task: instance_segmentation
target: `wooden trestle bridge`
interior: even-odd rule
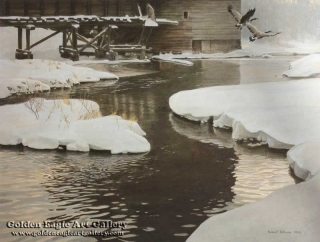
[[[131,8],[128,13],[136,13],[136,16],[120,16],[120,4],[116,5],[116,16],[109,16],[112,9],[109,1],[103,0],[99,1],[93,0],[72,0],[63,2],[56,0],[2,0],[0,3],[1,12],[0,21],[0,27],[15,27],[18,31],[18,47],[16,50],[16,59],[29,59],[33,58],[32,48],[42,43],[56,35],[62,33],[62,43],[59,47],[59,51],[62,57],[77,61],[80,55],[93,55],[98,58],[107,58],[113,61],[117,54],[134,52],[141,59],[145,58],[146,52],[151,51],[147,46],[148,41],[152,33],[153,28],[157,27],[162,24],[168,25],[175,25],[179,22],[162,19],[156,20],[153,8],[148,3],[145,9],[146,13],[143,15],[139,4],[133,0],[123,5]],[[32,30],[39,28],[54,30],[54,32],[48,36],[34,43],[29,42]],[[18,1],[23,4],[22,10],[18,10],[16,5]],[[92,15],[92,9],[100,10],[99,15]],[[92,6],[96,3],[100,4],[105,4],[101,8]],[[23,33],[25,33],[25,46],[23,46]],[[61,5],[70,1],[69,5]],[[49,13],[54,13],[55,15],[48,16]],[[85,4],[79,7],[80,2]],[[67,7],[69,12],[64,11]],[[51,12],[47,9],[53,9]],[[51,2],[56,4],[49,4]]]

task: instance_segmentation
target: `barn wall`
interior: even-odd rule
[[[156,17],[161,18],[165,18],[179,21],[179,26],[162,26],[154,30],[153,34],[150,40],[150,44],[154,49],[156,51],[190,51],[208,53],[223,51],[228,51],[233,49],[240,48],[240,32],[235,27],[235,21],[227,11],[227,6],[230,4],[234,5],[235,9],[241,9],[241,0],[195,0],[167,0],[161,5],[160,9],[156,9]],[[184,16],[186,11],[187,16]]]
[[[32,16],[36,17],[40,16],[65,15],[95,15],[102,16],[106,15],[113,16],[123,16],[127,15],[132,16],[136,15],[137,11],[137,4],[138,0],[0,0],[0,16]]]

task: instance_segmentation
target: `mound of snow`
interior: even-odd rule
[[[252,84],[245,85],[212,87],[180,92],[170,97],[169,103],[172,110],[177,114],[191,120],[206,122],[210,117],[214,116],[214,126],[222,128],[225,127],[233,127],[233,132],[232,137],[236,140],[240,140],[248,138],[256,138],[258,141],[267,142],[270,147],[275,148],[290,148],[295,145],[320,137],[320,127],[318,121],[320,118],[320,81],[319,79],[312,79],[287,82],[279,82]]]
[[[284,72],[284,75],[288,77],[295,78],[300,78],[315,77],[319,75],[320,73],[320,54],[313,54],[308,56],[307,56],[297,60],[291,63],[290,68],[288,71]]]
[[[320,194],[320,176],[317,176],[306,182],[295,185],[288,186],[278,190],[259,202],[253,203],[225,213],[214,216],[203,223],[190,237],[186,242],[210,242],[215,241],[232,242],[236,241],[243,242],[281,242],[285,241],[296,242],[315,242],[319,241],[320,233],[318,226],[320,222],[320,212],[319,208]]]
[[[30,93],[38,91],[47,91],[51,88],[71,88],[72,85],[87,82],[98,82],[101,80],[118,80],[118,77],[112,73],[96,71],[90,68],[72,66],[62,62],[43,60],[0,60],[1,69],[0,76],[0,98],[4,98],[14,93]]]
[[[125,153],[135,153],[148,152],[150,149],[150,145],[144,137],[145,133],[136,122],[125,120],[118,116],[113,115],[105,117],[101,117],[98,104],[92,101],[75,99],[55,100],[48,100],[36,98],[20,104],[0,106],[0,111],[2,114],[2,124],[0,128],[0,144],[5,145],[16,145],[21,143],[25,146],[36,149],[56,149],[60,146],[66,146],[68,150],[88,152],[90,149],[99,150],[109,150],[112,154]]]
[[[320,174],[320,142],[318,141],[310,141],[296,146],[289,150],[287,154],[287,157],[289,161],[291,167],[294,171],[295,175],[304,180],[308,180],[315,176]]]

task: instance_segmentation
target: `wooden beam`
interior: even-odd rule
[[[93,43],[98,39],[99,39],[101,35],[102,35],[107,31],[108,31],[109,28],[107,28],[105,29],[96,36],[91,40],[83,47],[79,50],[79,54],[80,53],[89,46]]]
[[[29,49],[31,49],[36,46],[42,43],[56,35],[60,33],[60,31],[57,31],[44,38],[31,45]]]
[[[142,30],[139,40],[138,44],[140,45],[142,42],[144,36],[145,30],[145,25],[144,27],[143,25]]]

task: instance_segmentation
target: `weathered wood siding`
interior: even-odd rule
[[[127,15],[132,16],[137,12],[137,0],[0,0],[0,16],[32,16],[36,17],[41,16],[64,15],[64,16],[75,15],[94,15],[103,16],[107,15],[112,16],[123,16]]]
[[[198,45],[201,52],[210,53],[220,51],[225,51],[240,47],[240,32],[235,27],[235,21],[227,11],[227,6],[230,4],[234,5],[235,9],[241,9],[241,0],[166,0],[159,9],[156,9],[156,18],[165,18],[179,21],[179,26],[166,26],[155,29],[149,43],[154,49],[156,51],[189,51],[194,49],[192,48]],[[189,17],[185,18],[185,11],[188,16]],[[224,46],[221,41],[226,41]]]

